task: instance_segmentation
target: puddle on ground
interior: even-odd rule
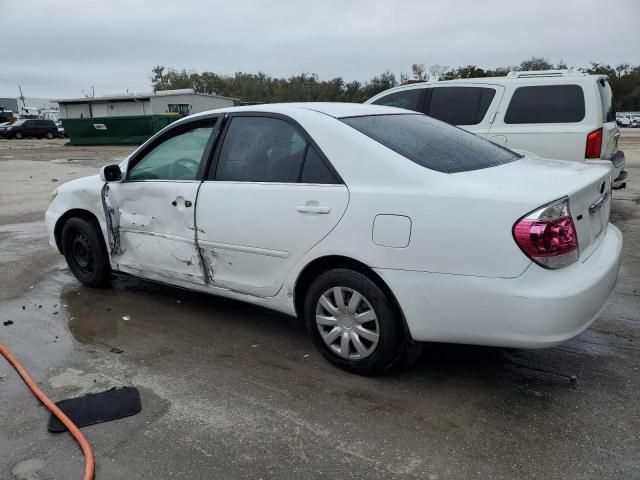
[[[307,342],[298,339],[306,336],[304,326],[296,320],[281,314],[238,302],[210,295],[155,284],[130,277],[117,277],[110,289],[93,289],[79,286],[64,288],[59,298],[68,319],[68,328],[77,342],[101,345],[105,347],[121,349],[126,352],[149,353],[184,348],[181,344],[224,347],[229,344],[248,344],[275,345],[288,342],[297,337],[301,348],[308,348]]]

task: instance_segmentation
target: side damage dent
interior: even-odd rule
[[[109,247],[111,256],[120,253],[119,221],[119,213],[113,207],[109,198],[109,187],[108,183],[105,183],[102,188],[101,193],[101,199],[104,212],[107,229]]]

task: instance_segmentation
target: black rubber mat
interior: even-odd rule
[[[79,427],[110,421],[134,415],[141,411],[141,403],[139,391],[133,387],[124,387],[118,389],[114,388],[107,391],[95,394],[90,394],[80,397],[63,400],[55,404]],[[66,427],[52,414],[49,419],[48,430],[53,433],[66,432]]]

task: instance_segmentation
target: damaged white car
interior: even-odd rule
[[[192,116],[173,123],[150,139],[121,164],[104,167],[100,175],[72,181],[58,188],[45,216],[51,243],[64,255],[72,272],[84,285],[105,286],[116,272],[241,300],[304,318],[315,344],[331,363],[361,374],[379,374],[403,356],[415,342],[434,341],[517,347],[551,347],[580,333],[597,318],[617,281],[622,241],[621,232],[608,222],[611,200],[611,168],[525,157],[424,115],[400,109],[372,105],[308,103],[226,108]]]

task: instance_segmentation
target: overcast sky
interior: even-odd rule
[[[411,63],[440,64],[452,66],[471,64],[486,67],[516,64],[533,55],[548,57],[554,63],[562,59],[570,66],[584,66],[591,60],[614,65],[624,61],[640,65],[640,0],[574,0],[498,1],[458,0],[454,1],[298,0],[166,1],[0,0],[0,96],[16,97],[21,84],[25,96],[52,98],[80,96],[94,86],[97,95],[150,90],[149,73],[154,64],[227,74],[262,71],[277,77],[312,71],[324,79],[341,76],[347,80],[366,80],[388,69],[397,74],[410,70]]]

